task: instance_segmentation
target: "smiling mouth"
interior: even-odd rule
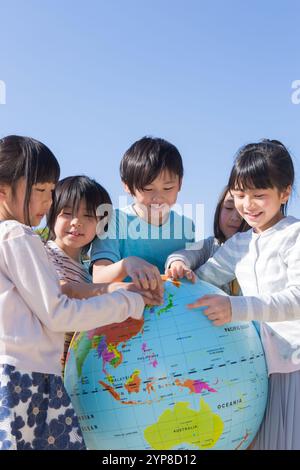
[[[263,213],[261,212],[257,213],[253,214],[255,213],[245,213],[245,216],[251,218],[255,219],[256,218],[258,217]]]

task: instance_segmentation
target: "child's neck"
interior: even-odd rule
[[[55,239],[54,242],[59,248],[71,258],[75,261],[80,263],[81,261],[82,249],[80,248],[74,248],[67,246],[58,239]]]
[[[258,234],[260,234],[267,230],[278,223],[281,220],[285,217],[282,213],[283,212],[280,212],[274,216],[270,221],[263,226],[261,227],[253,227],[253,231]]]

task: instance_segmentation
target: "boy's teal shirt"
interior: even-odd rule
[[[194,224],[192,220],[171,210],[168,219],[163,225],[159,226],[151,225],[137,215],[131,205],[124,208],[115,210],[109,222],[108,231],[100,236],[93,242],[91,250],[91,263],[103,259],[109,260],[115,262],[130,256],[137,256],[142,258],[150,263],[155,265],[159,269],[160,273],[164,273],[164,267],[167,257],[173,252],[187,247],[194,242],[195,234]]]

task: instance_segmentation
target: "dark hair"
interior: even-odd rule
[[[83,199],[86,203],[87,212],[97,217],[97,208],[103,204],[113,205],[111,199],[107,191],[98,183],[95,180],[83,175],[67,177],[59,181],[55,189],[53,203],[48,213],[47,220],[47,225],[49,229],[48,239],[54,240],[56,238],[54,230],[57,217],[64,208],[68,206],[72,208],[73,215],[77,214],[80,203]],[[88,252],[91,243],[88,243],[82,250],[83,255]],[[106,214],[99,216],[100,220],[104,218]]]
[[[292,159],[286,147],[280,141],[264,139],[260,142],[246,145],[240,149],[236,157],[229,179],[228,186],[230,190],[236,190],[277,188],[281,192],[287,189],[288,186],[293,186],[294,180],[294,168]],[[281,212],[285,215],[287,203],[281,205]]]
[[[226,196],[228,192],[230,192],[229,188],[230,187],[226,186],[221,193],[218,200],[214,215],[214,225],[213,223],[214,231],[214,236],[218,241],[221,244],[225,242],[226,238],[220,227],[220,215],[223,204]],[[250,227],[245,220],[242,219],[241,223],[237,231],[238,232],[242,232],[246,231],[250,229]]]
[[[19,179],[24,177],[26,182],[24,204],[23,208],[24,220],[27,225],[30,225],[29,206],[32,186],[38,183],[46,183],[50,182],[56,184],[59,178],[60,172],[60,168],[58,162],[53,154],[47,146],[33,138],[11,135],[0,139],[0,183],[9,185],[12,189],[12,195],[15,196],[16,185]]]
[[[122,181],[127,185],[132,195],[137,190],[141,190],[156,179],[161,172],[166,171],[179,176],[180,181],[183,176],[183,167],[181,155],[178,150],[174,145],[163,139],[159,138],[145,137],[135,142],[125,153],[121,161],[120,168],[120,173]]]

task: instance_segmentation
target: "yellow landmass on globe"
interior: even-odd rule
[[[146,428],[144,432],[144,437],[152,448],[158,450],[167,450],[184,443],[189,444],[200,449],[205,449],[212,448],[216,443],[220,437],[223,431],[224,425],[221,417],[213,412],[208,404],[202,399],[200,399],[200,407],[199,411],[189,408],[190,402],[177,402],[172,410],[168,409],[163,412],[156,423]]]

